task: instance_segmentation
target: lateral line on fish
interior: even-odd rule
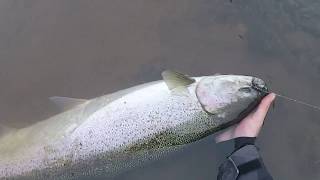
[[[300,104],[310,107],[319,111],[320,111],[320,106],[318,106],[311,104],[308,103],[300,100],[294,99],[290,97],[280,94],[273,92],[271,92],[273,93],[277,96],[290,101]],[[266,93],[272,93],[261,89],[260,89],[259,90]]]

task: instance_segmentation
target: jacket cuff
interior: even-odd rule
[[[223,164],[219,167],[218,180],[235,180],[258,179],[271,180],[273,179],[271,175],[269,173],[264,165],[262,160],[259,154],[258,149],[255,145],[246,145],[232,153]]]
[[[234,141],[234,145],[235,151],[236,151],[243,147],[247,145],[254,145],[255,143],[256,137],[237,137],[239,138],[235,138]]]
[[[236,151],[228,157],[228,160],[232,162],[239,173],[240,174],[244,174],[250,171],[255,170],[259,168],[261,168],[260,156],[257,147],[254,145],[246,145]]]

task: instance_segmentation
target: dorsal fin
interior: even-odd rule
[[[162,75],[163,79],[170,90],[174,89],[178,87],[185,87],[195,82],[195,79],[191,78],[188,76],[179,72],[174,71],[170,70],[165,70],[167,71],[162,72]]]
[[[89,100],[84,99],[80,99],[65,97],[53,96],[55,97],[50,97],[49,99],[58,107],[61,112],[65,111],[72,108],[76,106],[84,103],[88,101]]]

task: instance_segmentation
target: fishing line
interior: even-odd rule
[[[294,99],[284,95],[273,92],[272,92],[273,93],[277,96],[293,102],[307,106],[317,110],[320,111],[320,107],[315,105],[310,104],[300,100]],[[258,88],[260,89],[258,89],[257,87],[258,90],[263,92],[266,93],[272,93],[271,92]]]

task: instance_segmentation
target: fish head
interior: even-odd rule
[[[218,129],[223,129],[232,125],[238,122],[251,112],[261,100],[266,95],[268,90],[265,82],[258,78],[250,76],[236,75],[218,75],[216,76],[210,76],[202,78],[198,83],[196,87],[196,95],[198,100],[201,105],[203,110],[209,115],[214,116],[215,122],[218,122]]]

